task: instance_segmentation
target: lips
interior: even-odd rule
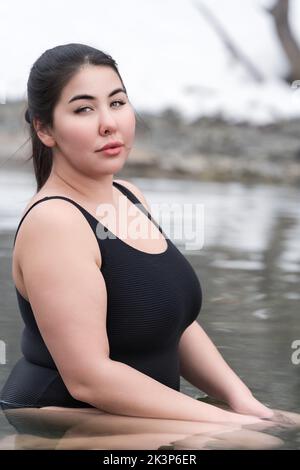
[[[97,150],[95,151],[97,152],[111,148],[114,148],[123,146],[123,143],[118,141],[113,142],[109,143]]]

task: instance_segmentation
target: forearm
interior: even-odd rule
[[[211,396],[229,403],[238,395],[251,395],[251,391],[234,372],[225,361],[215,346],[201,326],[196,321],[194,324],[190,325],[181,337],[179,345],[180,371],[181,375],[189,382],[193,385]]]
[[[218,422],[229,422],[240,423],[244,421],[247,417],[201,402],[195,399],[164,385],[152,378],[123,363],[115,361],[109,361],[98,377],[94,377],[93,379],[77,398],[88,403],[97,408],[112,414],[141,417],[195,421]],[[253,417],[248,416],[249,422],[253,422]]]

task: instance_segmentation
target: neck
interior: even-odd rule
[[[71,167],[65,168],[59,167],[53,163],[53,166],[47,182],[47,188],[50,189],[62,190],[73,196],[77,197],[89,204],[96,206],[102,203],[106,203],[115,205],[115,196],[113,188],[113,174],[89,175],[81,173],[80,174]]]

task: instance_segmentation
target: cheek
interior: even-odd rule
[[[63,143],[69,147],[76,148],[80,148],[85,147],[87,143],[90,143],[93,136],[94,130],[92,124],[88,123],[88,119],[83,120],[77,119],[72,118],[65,120],[64,124],[60,128],[60,138]]]
[[[127,113],[126,114],[123,123],[123,128],[122,130],[124,135],[129,141],[133,140],[135,133],[135,128],[136,122],[135,115],[133,110],[131,110]]]

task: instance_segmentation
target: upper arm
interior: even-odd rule
[[[184,347],[185,343],[188,343],[190,339],[191,335],[192,335],[197,332],[197,330],[201,329],[201,328],[197,320],[194,320],[183,332],[180,338],[179,343],[179,349],[183,347]]]
[[[90,237],[93,233],[78,209],[63,200],[51,200],[38,205],[26,216],[31,218],[30,223],[24,225],[22,240],[27,250],[22,250],[21,267],[28,297],[39,329],[47,347],[69,392],[74,396],[74,391],[83,389],[99,371],[109,357],[109,345],[106,328],[107,293],[104,279],[95,259]]]

